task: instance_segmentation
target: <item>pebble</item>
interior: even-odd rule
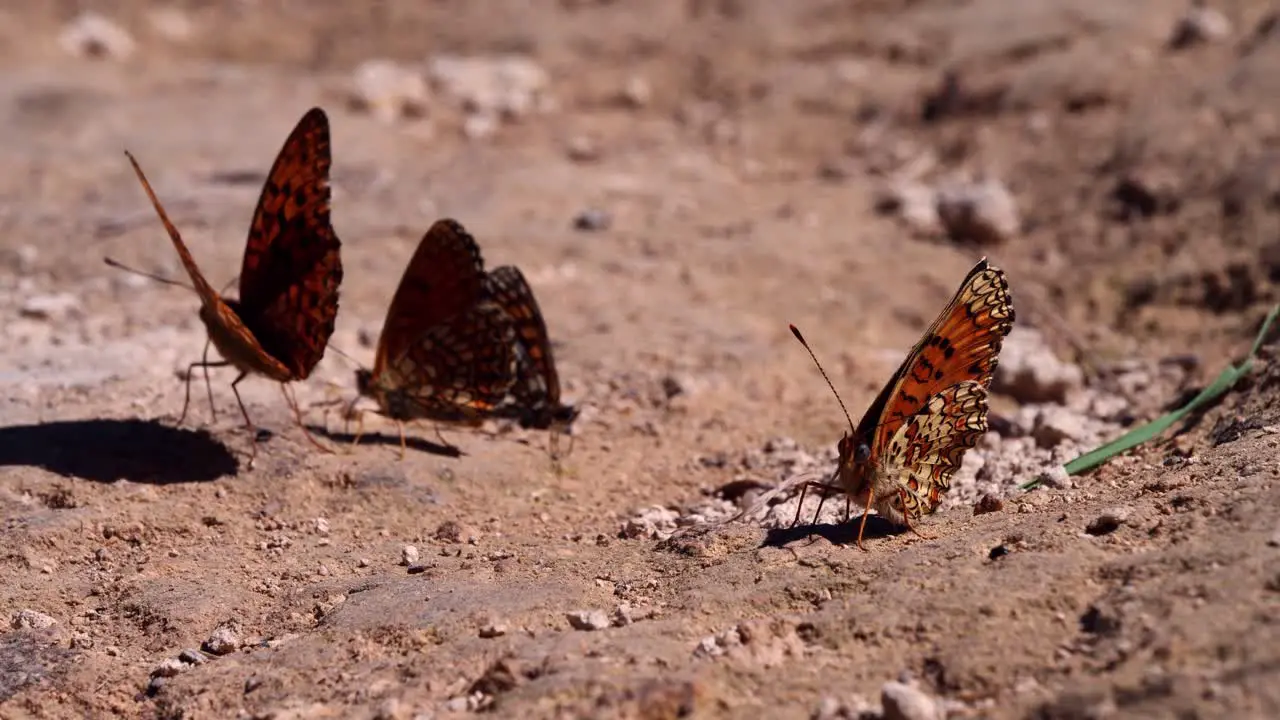
[[[1064,489],[1072,487],[1074,484],[1064,465],[1053,465],[1047,470],[1039,474],[1035,479],[1045,486],[1056,489]]]
[[[602,231],[608,229],[612,223],[612,217],[607,211],[595,208],[590,208],[581,212],[573,219],[573,228],[580,231]]]
[[[432,59],[428,66],[428,76],[433,84],[447,94],[459,99],[468,113],[489,115],[493,117],[519,118],[537,108],[549,84],[549,75],[543,67],[527,57],[512,55],[466,57],[441,55]]]
[[[566,617],[570,624],[575,629],[585,631],[594,631],[609,628],[611,624],[608,615],[602,610],[583,610],[566,613]]]
[[[928,695],[911,685],[898,682],[889,682],[882,685],[881,694],[884,720],[942,720],[943,716],[937,702]]]
[[[13,613],[10,619],[10,627],[16,630],[31,629],[39,630],[49,628],[58,623],[52,616],[35,610],[27,609],[22,609]]]
[[[204,641],[202,648],[211,654],[219,656],[228,654],[238,649],[241,645],[238,635],[233,628],[224,625],[216,628],[210,636]]]
[[[437,528],[433,535],[436,540],[444,542],[476,544],[479,539],[479,533],[474,528],[454,521],[450,520],[442,523]]]
[[[1116,530],[1128,520],[1131,512],[1125,507],[1114,507],[1104,511],[1091,521],[1086,528],[1087,534],[1096,536],[1108,534]]]
[[[355,108],[368,112],[381,121],[390,124],[403,117],[413,117],[424,114],[429,98],[429,92],[426,80],[420,72],[406,67],[394,61],[385,59],[372,59],[361,63],[354,72],[351,102]]]
[[[418,548],[413,545],[405,545],[401,551],[401,565],[408,566],[418,563],[420,557]]]
[[[479,637],[486,639],[499,637],[505,635],[509,630],[508,626],[504,623],[489,623],[479,628]]]
[[[41,320],[61,320],[77,313],[81,307],[79,298],[75,295],[70,293],[52,293],[54,294],[36,295],[27,298],[20,308],[20,315],[25,318]]]
[[[462,130],[464,136],[471,140],[481,140],[493,136],[497,131],[499,122],[496,116],[490,113],[478,112],[467,116],[463,123]]]
[[[93,12],[84,12],[68,23],[59,36],[59,43],[63,50],[75,57],[100,59],[104,58],[120,60],[129,57],[136,49],[136,43],[128,31],[118,24],[104,16]]]
[[[979,183],[956,185],[940,188],[937,193],[937,212],[942,225],[953,242],[986,245],[1002,244],[1020,231],[1021,223],[1015,200],[1007,188],[999,180],[989,179]]]
[[[598,160],[600,156],[600,150],[598,144],[590,137],[583,135],[575,135],[566,143],[566,153],[569,159],[578,163],[589,163]]]
[[[1169,40],[1169,46],[1175,49],[1180,49],[1203,43],[1225,40],[1231,35],[1233,28],[1229,19],[1220,11],[1215,8],[1197,4],[1193,4],[1177,23]]]
[[[652,87],[645,77],[638,75],[632,75],[627,81],[622,89],[621,96],[624,104],[633,109],[638,109],[648,105],[652,99]]]
[[[1084,373],[1079,366],[1059,360],[1052,351],[1044,336],[1036,329],[1019,327],[1006,338],[1003,344],[992,387],[997,392],[1008,395],[1022,403],[1065,403],[1069,395],[1083,387]]]
[[[1067,441],[1082,439],[1086,433],[1086,417],[1063,406],[1047,405],[1038,408],[1030,434],[1041,448],[1051,449]]]
[[[876,209],[885,214],[896,213],[913,230],[922,234],[931,235],[940,231],[942,226],[938,213],[937,194],[931,187],[915,182],[900,182],[881,190],[875,202]]]
[[[151,678],[163,677],[166,678],[175,676],[187,670],[190,665],[177,658],[166,658],[157,665],[151,672]]]
[[[677,529],[677,521],[680,516],[676,511],[659,506],[654,506],[640,511],[625,523],[621,531],[623,537],[631,539],[639,538],[658,539],[667,537]]]

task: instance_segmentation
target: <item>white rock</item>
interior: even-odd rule
[[[79,312],[81,306],[79,298],[73,294],[64,292],[58,293],[30,296],[21,306],[20,313],[23,317],[42,320],[61,320]]]
[[[159,663],[151,672],[151,677],[173,677],[185,671],[191,666],[178,658],[167,658]]]
[[[652,98],[652,89],[646,78],[639,75],[633,75],[627,81],[622,91],[621,96],[625,104],[633,108],[640,108],[649,104]]]
[[[406,566],[416,564],[419,560],[419,550],[413,545],[406,545],[402,548],[401,555],[401,564]]]
[[[29,609],[23,609],[13,613],[10,619],[10,627],[16,630],[27,629],[46,629],[57,624],[57,621],[51,616],[41,612]]]
[[[1050,405],[1040,406],[1031,434],[1040,448],[1052,448],[1068,440],[1080,440],[1085,437],[1087,430],[1087,418],[1064,407]]]
[[[1201,5],[1192,7],[1180,19],[1174,29],[1169,42],[1170,46],[1176,48],[1183,48],[1202,43],[1224,40],[1231,35],[1233,28],[1229,19],[1220,11],[1214,8]]]
[[[992,387],[994,391],[1010,396],[1022,403],[1066,403],[1069,394],[1083,387],[1084,373],[1077,365],[1063,362],[1054,355],[1043,335],[1037,329],[1020,327],[1011,332],[1003,344]]]
[[[124,28],[102,15],[92,12],[84,12],[67,24],[59,37],[59,44],[67,52],[75,57],[123,59],[131,55],[136,49],[136,44],[131,35]]]
[[[428,74],[433,84],[461,101],[464,108],[471,112],[510,118],[516,118],[526,115],[537,107],[549,84],[549,76],[543,68],[531,59],[516,55],[485,57],[438,56],[430,60]]]
[[[974,184],[960,184],[939,188],[937,195],[937,213],[943,227],[953,241],[982,245],[1003,243],[1020,231],[1021,223],[1015,200],[1003,183],[993,178]]]
[[[352,92],[352,102],[357,108],[366,110],[385,123],[391,123],[405,116],[421,115],[425,110],[429,96],[428,86],[422,74],[390,60],[375,59],[363,62],[355,69]]]
[[[912,229],[923,234],[934,234],[941,230],[942,226],[938,211],[938,195],[932,188],[916,182],[899,182],[880,190],[875,204],[880,212],[895,213]]]
[[[881,693],[884,720],[943,720],[943,715],[937,702],[928,695],[913,686],[898,682],[888,682],[883,685]]]
[[[240,648],[241,644],[236,632],[230,627],[224,625],[216,628],[203,645],[205,651],[218,656],[229,654]]]
[[[570,624],[574,629],[586,631],[594,631],[609,628],[611,623],[607,614],[602,610],[584,610],[566,613],[566,617]]]

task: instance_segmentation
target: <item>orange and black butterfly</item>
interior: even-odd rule
[[[514,326],[516,335],[516,379],[511,391],[514,400],[500,408],[498,414],[516,418],[524,428],[549,429],[556,434],[568,430],[578,413],[577,408],[560,402],[560,386],[546,324],[531,289],[520,270],[513,266],[503,266],[494,270],[487,278],[490,296],[506,311]]]
[[[527,427],[545,428],[572,421],[572,409],[559,403],[559,388],[544,321],[524,277],[516,267],[504,266],[486,274],[478,244],[462,225],[448,218],[435,222],[422,239],[393,298],[378,343],[373,369],[356,371],[358,392],[377,401],[380,413],[400,423],[402,455],[405,445],[402,423],[416,419],[475,426],[491,417],[514,417]]]
[[[970,271],[955,294],[890,379],[851,434],[846,433],[838,443],[839,456],[833,484],[809,483],[821,490],[840,492],[866,506],[856,542],[861,547],[868,512],[873,508],[886,519],[914,530],[912,522],[936,509],[966,451],[975,446],[987,428],[987,396],[1004,338],[1011,330],[1016,317],[1004,272],[982,260]],[[793,335],[808,347],[798,330],[792,325]]]
[[[334,327],[338,306],[338,290],[343,274],[340,258],[340,242],[330,222],[330,135],[327,117],[321,109],[313,108],[304,115],[288,137],[271,168],[254,213],[239,279],[239,299],[221,297],[205,279],[132,154],[125,152],[169,235],[201,300],[200,317],[223,360],[209,363],[205,358],[188,366],[187,394],[179,424],[185,417],[190,398],[191,370],[232,365],[240,372],[231,385],[248,428],[254,428],[236,387],[248,374],[258,374],[277,381],[309,440],[326,451],[305,429],[296,401],[288,393],[286,383],[307,378],[323,355]]]

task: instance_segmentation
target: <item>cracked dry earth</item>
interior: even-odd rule
[[[1220,401],[1158,441],[1080,477],[1065,478],[1054,466],[1184,401],[1244,352],[1279,293],[1277,26],[1268,4],[1249,0],[1194,11],[1168,2],[833,2],[524,3],[508,1],[200,4],[124,0],[0,8],[0,475],[0,717],[520,718],[1280,717],[1280,364],[1270,337],[1252,373]],[[334,347],[368,365],[389,297],[419,237],[436,217],[457,217],[477,236],[490,267],[517,263],[531,281],[551,330],[567,399],[582,406],[571,455],[554,467],[545,434],[497,425],[443,432],[462,454],[443,454],[430,426],[414,426],[403,462],[394,425],[369,418],[370,441],[329,456],[306,444],[273,382],[241,384],[252,417],[271,432],[251,469],[227,373],[214,372],[215,421],[197,381],[188,422],[177,427],[185,368],[205,342],[193,294],[104,267],[103,255],[170,277],[182,271],[121,151],[136,154],[212,283],[232,281],[263,174],[289,128],[313,104],[327,109],[333,130],[333,212],[346,270]],[[866,406],[980,255],[1007,272],[1018,314],[993,390],[991,431],[968,456],[941,510],[920,524],[926,539],[873,522],[861,552],[837,498],[810,524],[818,503],[782,496],[758,514],[708,529],[796,473],[830,471],[844,416],[786,324],[801,326],[854,414]],[[336,402],[352,398],[354,364],[332,350],[298,393],[312,423],[346,446]]]

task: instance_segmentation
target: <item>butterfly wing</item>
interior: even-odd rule
[[[898,428],[881,453],[880,476],[892,485],[875,489],[875,497],[888,499],[889,509],[912,519],[933,512],[938,505],[966,451],[975,446],[987,429],[987,390],[978,380],[964,380],[932,395],[927,403]]]
[[[481,297],[485,280],[482,255],[475,239],[461,224],[449,219],[442,219],[433,224],[424,235],[406,269],[389,307],[378,345],[375,372],[384,366],[389,359],[402,356],[433,327],[441,326],[475,306]]]
[[[1004,337],[1011,330],[1015,315],[1004,273],[983,259],[970,271],[954,297],[932,324],[866,413],[854,434],[855,444],[864,444],[869,449],[868,462],[874,464],[878,455],[907,420],[918,413],[940,392],[965,381],[972,381],[985,388],[990,385]]]
[[[330,136],[327,116],[317,107],[307,112],[290,134],[270,170],[253,217],[240,276],[239,312],[265,350],[293,371],[295,379],[306,378],[320,360],[333,330],[338,308],[338,288],[343,276],[340,258],[340,242],[330,222]]]
[[[510,388],[514,374],[516,336],[511,320],[501,306],[486,298],[486,281],[480,249],[473,236],[458,222],[446,219],[435,222],[422,239],[409,264],[389,308],[379,342],[374,372],[378,384],[395,392],[393,415],[456,421],[479,416],[500,403]]]
[[[560,386],[545,322],[530,287],[519,269],[513,266],[502,266],[489,273],[486,284],[490,297],[506,311],[514,326],[519,347],[516,383],[512,390],[518,403],[533,415],[544,416],[560,406]]]
[[[456,316],[447,323],[431,327],[403,352],[389,360],[387,378],[398,377],[398,401],[403,409],[398,415],[456,422],[482,419],[505,398],[513,382],[515,332],[504,310],[491,302],[482,302]]]

